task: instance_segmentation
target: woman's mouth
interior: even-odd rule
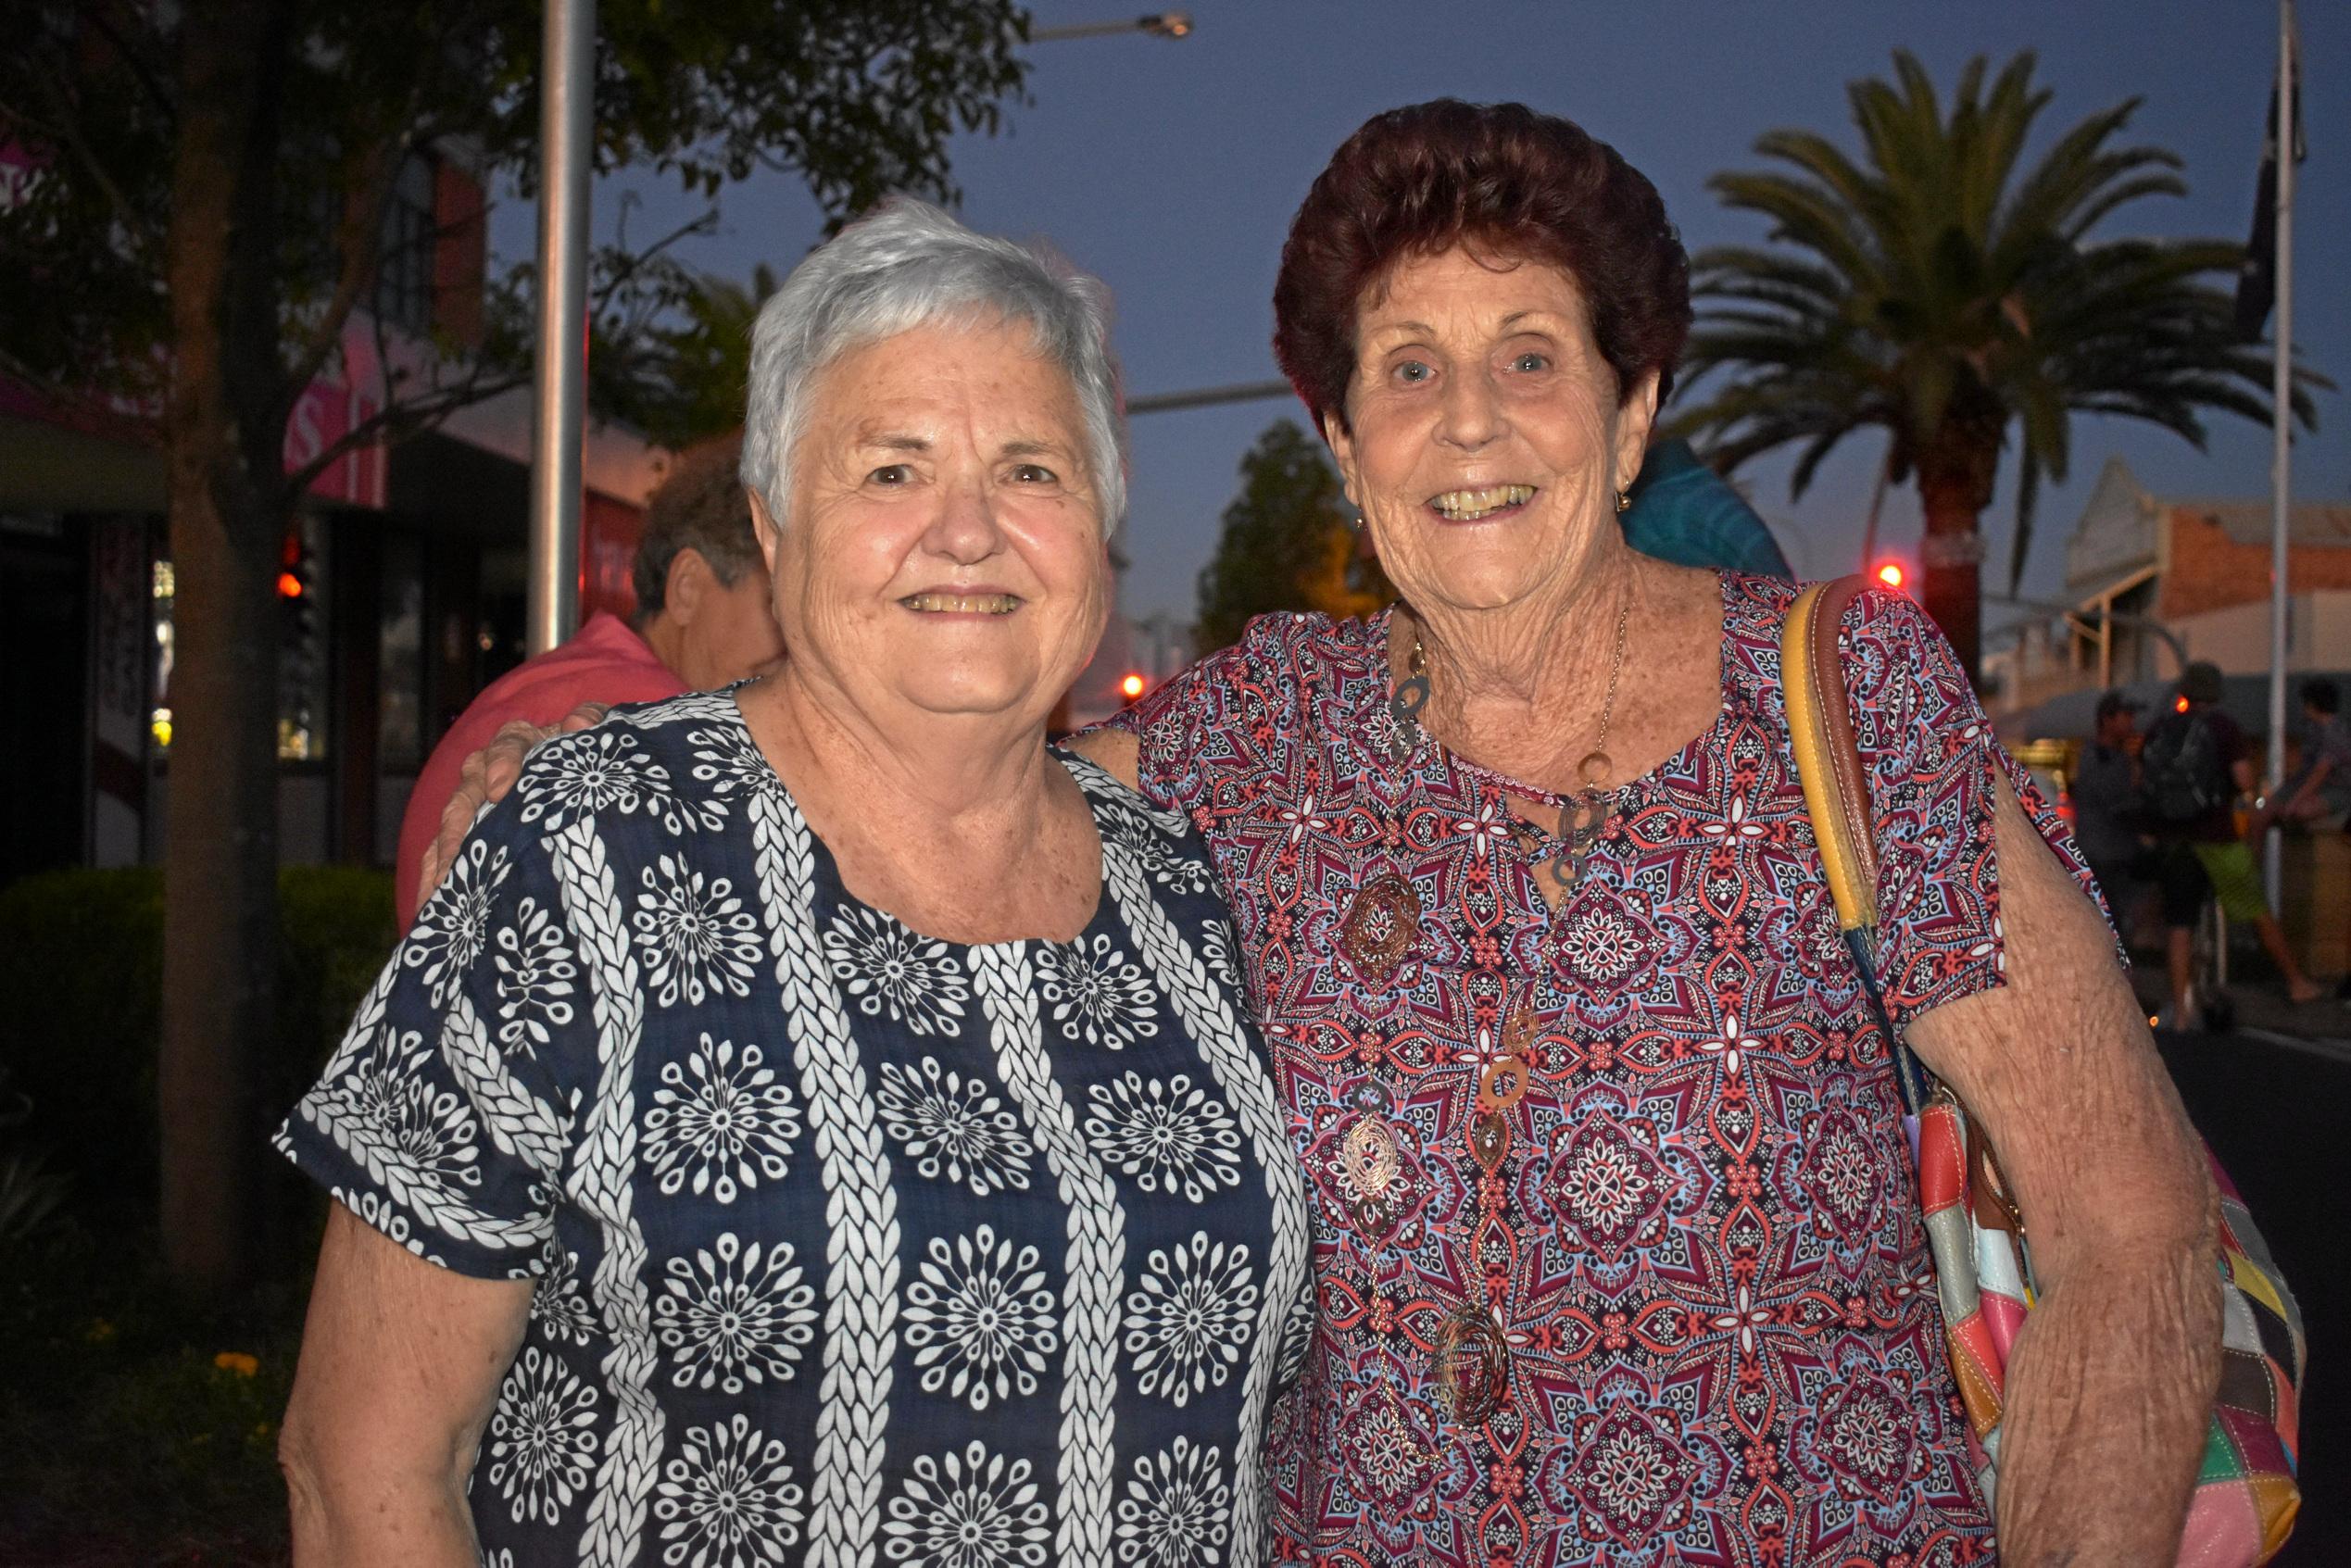
[[[1022,600],[1015,595],[994,593],[962,594],[933,591],[906,596],[899,601],[902,606],[919,613],[936,614],[1009,615],[1020,607]]]
[[[1427,505],[1450,522],[1476,522],[1513,512],[1532,499],[1536,487],[1521,484],[1504,484],[1481,488],[1449,491],[1431,497]]]

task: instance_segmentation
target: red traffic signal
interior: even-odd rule
[[[1880,584],[1898,592],[1904,588],[1906,578],[1905,569],[1900,561],[1890,559],[1880,562],[1871,574]]]
[[[1127,700],[1131,701],[1142,696],[1147,686],[1145,677],[1138,672],[1130,671],[1119,682],[1119,690]]]

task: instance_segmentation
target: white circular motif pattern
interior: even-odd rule
[[[1240,1137],[1231,1116],[1220,1100],[1181,1073],[1163,1082],[1129,1071],[1109,1084],[1088,1085],[1093,1110],[1085,1123],[1085,1133],[1099,1153],[1133,1177],[1145,1192],[1181,1192],[1194,1204],[1239,1181]]]
[[[1108,934],[1098,934],[1089,941],[1083,935],[1070,944],[1040,943],[1037,953],[1042,995],[1052,1004],[1052,1017],[1068,1038],[1113,1049],[1158,1035],[1158,996],[1143,968],[1113,945]]]
[[[509,1372],[489,1426],[488,1479],[508,1501],[513,1522],[559,1523],[563,1511],[586,1486],[597,1445],[595,1427],[597,1390],[571,1374],[554,1355],[528,1346]]]
[[[822,939],[831,971],[866,1016],[878,1016],[886,1007],[894,1021],[903,1021],[916,1035],[959,1036],[969,994],[968,983],[949,948],[941,941],[917,935],[902,924],[862,905],[843,905]]]
[[[1179,1434],[1170,1449],[1137,1458],[1125,1497],[1118,1501],[1116,1536],[1119,1562],[1144,1568],[1209,1568],[1222,1562],[1230,1526],[1231,1493],[1225,1478],[1218,1447],[1202,1449]]]
[[[535,1286],[529,1312],[548,1338],[585,1347],[597,1328],[596,1317],[580,1286],[577,1257],[551,1237],[547,1249],[547,1270]]]
[[[762,1176],[778,1181],[786,1173],[792,1141],[800,1132],[800,1114],[786,1085],[767,1066],[758,1045],[741,1047],[739,1062],[732,1041],[712,1042],[706,1033],[684,1062],[665,1062],[645,1122],[646,1145],[664,1194],[675,1195],[689,1180],[695,1196],[708,1192],[721,1204],[732,1203],[741,1187],[756,1187]]]
[[[814,1289],[803,1278],[792,1247],[786,1242],[743,1245],[733,1232],[721,1235],[711,1248],[667,1260],[662,1292],[653,1302],[660,1341],[672,1351],[673,1386],[740,1393],[747,1384],[790,1380],[815,1331]]]
[[[1058,1348],[1057,1305],[1034,1246],[1014,1247],[985,1224],[950,1245],[942,1237],[931,1238],[917,1278],[907,1289],[906,1336],[926,1393],[946,1386],[949,1395],[981,1412],[994,1400],[1035,1393],[1049,1353]]]
[[[751,1562],[782,1563],[785,1549],[798,1543],[802,1532],[804,1493],[786,1457],[786,1445],[751,1428],[747,1415],[738,1411],[726,1421],[686,1430],[680,1453],[666,1463],[652,1511],[661,1527],[662,1562],[670,1568],[733,1568]]]
[[[884,1525],[884,1557],[916,1568],[1042,1568],[1049,1557],[1048,1505],[1039,1496],[1029,1461],[989,1454],[976,1439],[960,1452],[917,1457],[900,1495],[891,1499]]]
[[[421,970],[434,1009],[446,1010],[473,964],[488,945],[492,909],[498,889],[511,870],[505,847],[490,851],[484,841],[476,838],[464,846],[417,917],[401,948],[400,960],[406,968]]]
[[[978,1076],[965,1078],[926,1055],[913,1070],[888,1061],[881,1064],[877,1098],[884,1130],[903,1147],[924,1177],[966,1184],[978,1198],[1009,1188],[1025,1190],[1029,1185],[1029,1158],[1034,1151],[1016,1117]]]
[[[1172,1250],[1153,1249],[1140,1285],[1126,1297],[1127,1326],[1123,1343],[1132,1357],[1138,1389],[1145,1395],[1162,1394],[1179,1408],[1211,1386],[1223,1386],[1251,1336],[1257,1294],[1246,1244],[1213,1242],[1203,1230]]]
[[[703,872],[665,854],[640,873],[643,885],[633,919],[636,942],[644,954],[649,987],[660,1006],[700,1006],[710,994],[747,997],[763,949],[759,924],[725,877],[706,878]]]

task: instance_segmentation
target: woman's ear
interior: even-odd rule
[[[1641,470],[1655,420],[1659,397],[1659,374],[1654,370],[1645,374],[1618,409],[1616,457],[1616,489],[1628,489]]]
[[[771,579],[775,570],[779,530],[759,491],[747,489],[746,493],[754,523],[754,534]]]
[[[1321,419],[1322,433],[1331,450],[1342,482],[1342,489],[1347,500],[1360,511],[1362,507],[1356,478],[1355,455],[1351,434],[1337,412],[1326,412]]]

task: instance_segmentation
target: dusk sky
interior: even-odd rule
[[[1126,383],[1134,395],[1270,378],[1271,282],[1290,215],[1334,147],[1373,112],[1439,95],[1521,102],[1573,119],[1616,147],[1658,185],[1688,246],[1762,239],[1760,222],[1721,209],[1704,182],[1724,168],[1756,167],[1752,141],[1775,126],[1806,126],[1854,148],[1844,84],[1890,70],[1894,47],[1917,53],[1946,94],[1969,56],[2038,52],[2037,83],[2055,90],[2027,159],[2084,116],[2133,94],[2145,100],[2125,140],[2168,147],[2186,159],[2187,199],[2146,199],[2108,219],[2102,234],[2246,236],[2268,89],[2276,69],[2276,6],[2257,0],[1987,0],[1974,5],[1802,0],[1627,5],[1526,0],[1190,0],[1196,32],[1180,43],[1137,35],[1035,44],[1028,103],[1012,107],[1005,134],[959,138],[952,151],[966,220],[986,231],[1046,238],[1114,290]],[[1127,609],[1188,613],[1243,452],[1271,420],[1300,414],[1295,402],[1264,402],[1136,419]],[[2297,334],[2309,365],[2351,382],[2351,5],[2302,6],[2307,145],[2295,216]],[[2077,418],[2070,481],[2043,492],[2025,591],[2056,594],[2063,583],[2063,542],[2106,458],[2118,454],[2159,495],[2267,495],[2269,429],[2219,414],[2206,454],[2154,427]],[[1788,498],[1789,458],[1761,459],[1740,474],[1803,575],[1853,571],[1882,438],[1863,433],[1842,447],[1800,502]],[[817,237],[819,215],[797,185],[773,178],[723,194],[723,232],[685,253],[698,268],[741,279],[761,259],[785,271]],[[2295,494],[2341,501],[2351,495],[2351,395],[2321,394],[2319,435],[2297,444]],[[1147,0],[1038,0],[1037,26],[1118,18]],[[2016,495],[2010,470],[1986,519],[1989,589],[2006,558]],[[660,186],[633,180],[646,198],[630,229],[641,237],[693,210]],[[1892,546],[1916,543],[1915,495],[1891,496],[1881,529]],[[529,213],[509,205],[497,230],[501,246],[529,246]],[[621,203],[611,185],[597,192],[597,231],[607,235]]]

